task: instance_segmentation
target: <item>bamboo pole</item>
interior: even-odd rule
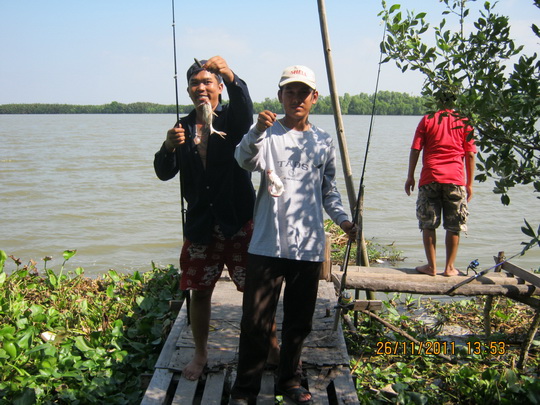
[[[354,217],[357,203],[347,145],[338,94],[334,76],[334,71],[326,15],[326,10],[324,0],[318,0],[318,8],[325,59],[331,99],[334,112],[334,118],[337,136],[339,145],[345,184],[350,208],[352,216]],[[367,250],[361,224],[363,223],[362,212],[359,212],[357,218],[359,233],[357,240],[357,265],[361,261],[365,266],[369,266],[369,262]],[[374,293],[370,292],[366,294],[368,299],[374,299]]]
[[[353,183],[352,174],[345,135],[338,94],[336,89],[336,85],[334,77],[334,69],[332,60],[328,29],[326,19],[326,12],[324,0],[318,0],[318,4],[319,14],[326,66],[332,104],[334,111],[334,118],[342,162],[344,177],[350,209],[354,212],[356,201],[356,196]]]

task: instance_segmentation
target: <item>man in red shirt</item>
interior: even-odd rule
[[[437,96],[442,105],[441,110],[434,114],[424,116],[417,127],[410,152],[408,174],[404,190],[409,196],[415,185],[414,173],[420,153],[423,149],[422,167],[417,204],[417,216],[420,228],[423,233],[423,242],[428,263],[415,269],[419,272],[433,276],[437,275],[436,260],[436,230],[441,222],[441,212],[443,225],[446,230],[446,263],[443,276],[458,276],[459,272],[454,265],[459,245],[460,231],[467,231],[466,221],[469,214],[467,204],[473,193],[472,187],[476,147],[472,138],[473,128],[451,108],[455,99],[454,95],[448,92],[442,91]]]

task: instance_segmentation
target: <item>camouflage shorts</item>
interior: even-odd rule
[[[435,229],[439,227],[441,223],[441,214],[442,212],[443,225],[444,229],[454,232],[467,231],[466,223],[469,213],[467,205],[467,194],[464,186],[459,186],[451,184],[430,183],[419,187],[416,212],[420,229]]]

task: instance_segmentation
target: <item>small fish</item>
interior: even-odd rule
[[[216,131],[218,130],[214,129],[212,124],[213,122],[213,116],[218,116],[213,111],[210,103],[204,102],[206,103],[202,103],[203,107],[203,121],[205,125],[205,127],[209,129],[209,133],[210,135],[214,133],[218,134],[219,135],[224,139],[225,139],[226,133],[221,131]]]
[[[267,170],[267,176],[269,184],[268,189],[268,191],[272,197],[278,197],[282,195],[284,191],[284,186],[280,178],[271,170]]]

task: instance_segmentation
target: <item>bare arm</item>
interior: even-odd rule
[[[405,185],[405,191],[409,197],[414,189],[415,185],[415,179],[414,177],[415,171],[420,154],[421,151],[416,149],[411,149],[409,157],[409,164],[407,178]]]
[[[475,156],[474,152],[467,152],[465,155],[466,178],[466,183],[467,199],[468,203],[472,198],[473,194],[473,184],[475,164]]]

